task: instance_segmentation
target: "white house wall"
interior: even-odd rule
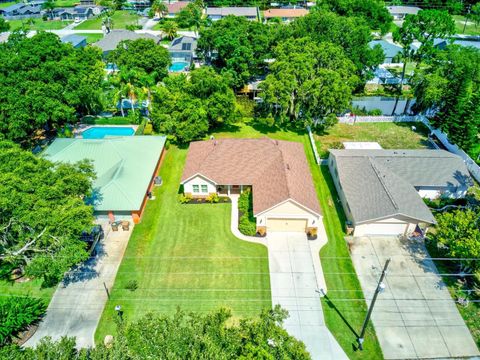
[[[266,226],[267,222],[267,218],[271,218],[280,219],[284,218],[287,219],[307,219],[307,227],[318,227],[319,221],[321,221],[321,217],[315,215],[291,201],[288,201],[274,207],[268,211],[256,217],[257,226]]]
[[[216,185],[211,182],[203,177],[199,176],[195,176],[195,177],[191,179],[184,183],[184,193],[190,193],[193,195],[208,195],[208,194],[216,192]],[[198,185],[199,187],[199,192],[197,193],[196,194],[193,190],[193,185]],[[202,185],[207,185],[207,192],[202,192]]]

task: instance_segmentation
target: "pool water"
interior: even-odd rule
[[[82,137],[86,139],[102,139],[106,136],[130,136],[134,135],[135,130],[131,127],[92,127],[82,132]]]
[[[185,62],[173,62],[171,66],[169,67],[169,71],[174,72],[180,72],[185,70],[185,68],[189,66],[189,63]]]

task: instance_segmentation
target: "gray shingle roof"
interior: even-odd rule
[[[132,31],[124,30],[113,30],[100,40],[94,44],[99,47],[105,52],[109,51],[114,50],[121,41],[126,40],[136,40],[141,38],[144,39],[151,39],[158,43],[160,39],[157,37],[148,33],[136,33]]]
[[[416,191],[415,187],[429,186],[436,187],[458,187],[470,185],[471,181],[468,171],[461,158],[446,151],[440,150],[330,150],[331,155],[336,159],[338,175],[343,191],[356,224],[397,215],[401,215],[429,223],[435,223],[435,219]]]
[[[369,47],[372,48],[377,44],[381,46],[386,58],[392,58],[394,57],[403,50],[403,48],[390,42],[383,40],[374,40],[368,43]]]
[[[411,14],[415,15],[416,14],[421,10],[423,10],[421,8],[413,6],[388,6],[387,9],[390,13],[391,14]]]
[[[209,7],[206,11],[207,16],[226,16],[230,15],[239,16],[245,16],[250,17],[257,16],[257,8],[255,7],[221,7],[217,8],[213,7]]]

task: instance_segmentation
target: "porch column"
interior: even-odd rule
[[[240,193],[244,192],[243,191],[243,185],[240,185]]]
[[[229,197],[230,195],[230,187],[232,186],[228,185],[227,188],[227,193]]]

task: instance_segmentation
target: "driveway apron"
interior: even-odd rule
[[[106,289],[111,289],[117,272],[122,259],[132,231],[132,226],[128,232],[120,230],[116,232],[110,231],[96,247],[97,255],[91,258],[84,264],[68,273],[55,292],[47,309],[47,313],[35,333],[23,346],[35,347],[43,337],[49,336],[54,340],[58,340],[63,336],[76,337],[77,348],[94,347],[94,334],[108,297]]]
[[[379,296],[372,315],[372,319],[385,359],[400,359],[461,358],[474,357],[478,359],[479,352],[468,329],[428,253],[422,241],[412,240],[401,240],[395,237],[382,237],[364,237],[352,239],[351,244],[352,259],[367,301],[370,302],[383,266],[388,257],[392,259],[386,275],[386,289]]]
[[[272,305],[278,304],[288,311],[289,315],[284,324],[287,331],[291,334],[304,342],[313,359],[331,360],[348,359],[346,355],[326,326],[321,305],[319,291],[324,281],[321,273],[322,279],[317,279],[319,271],[315,269],[313,255],[318,256],[318,251],[312,251],[311,245],[304,233],[285,232],[271,233],[267,237],[270,277],[272,300]]]

